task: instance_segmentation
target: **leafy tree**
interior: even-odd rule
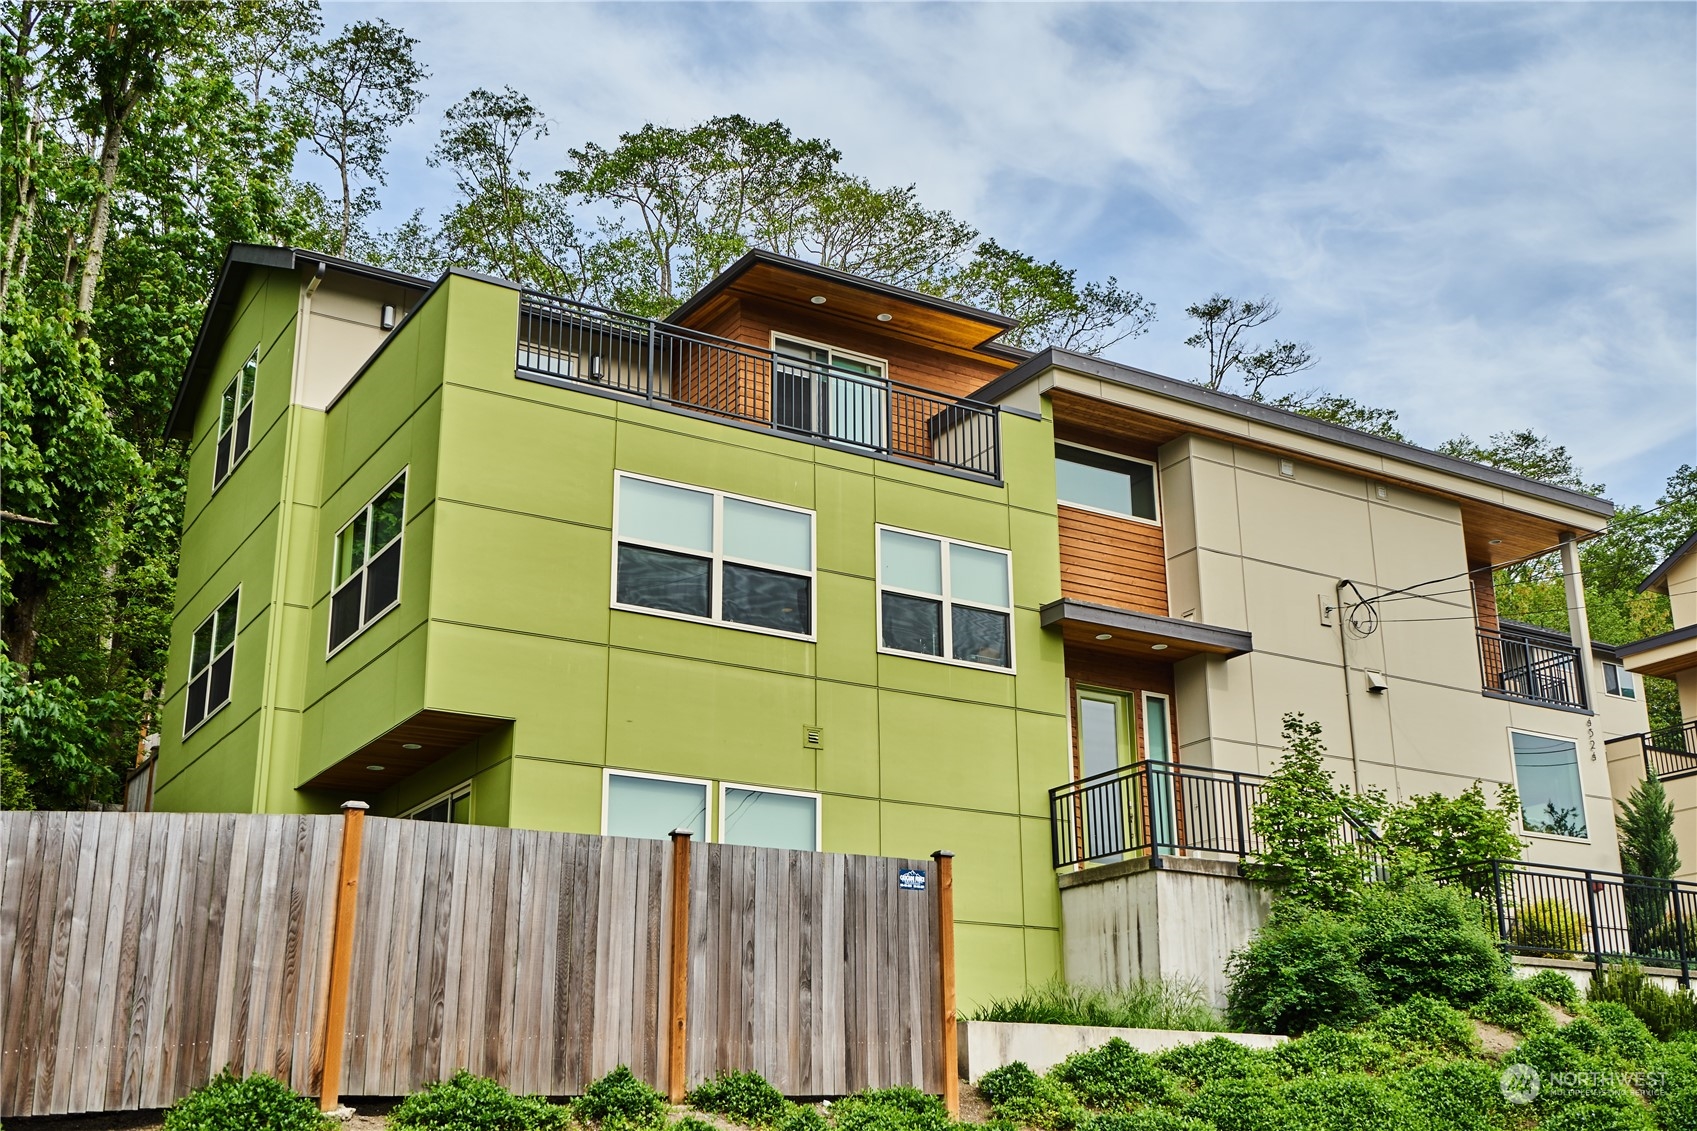
[[[1519,474],[1527,478],[1595,495],[1603,493],[1603,485],[1585,481],[1571,454],[1565,447],[1531,429],[1494,433],[1486,444],[1479,444],[1464,434],[1440,444],[1436,450],[1444,454]]]
[[[1395,424],[1400,414],[1397,410],[1370,406],[1347,396],[1310,388],[1304,392],[1285,394],[1268,403],[1314,418],[1392,440],[1406,442],[1406,437]]]
[[[1258,347],[1245,341],[1243,335],[1273,321],[1282,311],[1270,295],[1244,301],[1216,293],[1207,300],[1187,307],[1186,314],[1197,322],[1197,329],[1184,344],[1207,349],[1209,358],[1208,379],[1202,384],[1209,389],[1220,390],[1229,376],[1236,375],[1249,396],[1259,399],[1266,382],[1312,368],[1318,361],[1307,343],[1275,339],[1271,345]]]
[[[941,293],[960,261],[970,254],[979,233],[944,210],[930,210],[918,202],[915,185],[877,190],[868,180],[836,170],[811,192],[791,227],[763,234],[772,250],[899,286]]]
[[[1123,339],[1143,334],[1156,315],[1153,307],[1141,294],[1119,287],[1115,278],[1078,285],[1075,272],[1054,261],[1042,264],[1029,255],[999,246],[994,240],[986,240],[977,247],[971,261],[942,288],[951,298],[999,312],[1018,320],[1019,325],[1001,340],[1027,349],[1050,343],[1076,352],[1097,353]]]
[[[1387,809],[1380,832],[1383,848],[1396,856],[1400,871],[1406,874],[1450,873],[1471,892],[1484,892],[1491,883],[1490,861],[1497,859],[1519,860],[1524,845],[1514,831],[1520,804],[1516,791],[1508,784],[1498,784],[1495,804],[1488,803],[1481,782],[1476,782],[1453,798],[1437,792],[1413,797]]]
[[[385,183],[383,165],[392,126],[410,121],[423,98],[421,83],[429,76],[412,54],[417,40],[380,18],[352,23],[314,53],[295,82],[292,94],[309,118],[307,141],[336,168],[340,187],[340,239],[333,250],[342,255],[348,248],[357,222],[377,209],[375,194],[368,188],[356,194],[351,184],[356,176],[380,184]]]

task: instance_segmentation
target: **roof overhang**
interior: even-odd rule
[[[432,284],[426,279],[317,252],[287,247],[237,243],[230,245],[209,299],[165,429],[166,438],[190,438],[195,409],[211,379],[211,369],[228,328],[235,317],[246,281],[255,270],[297,271],[306,266],[408,287],[423,292]]]
[[[1691,536],[1671,553],[1658,565],[1638,588],[1639,593],[1655,590],[1665,594],[1667,590],[1668,575],[1676,564],[1688,554],[1697,551],[1697,532],[1693,532]]]
[[[332,790],[355,798],[375,795],[498,728],[512,724],[511,719],[425,709],[303,781],[297,788],[308,790]]]
[[[1631,672],[1652,676],[1670,677],[1684,671],[1697,669],[1697,623],[1618,647],[1617,652],[1622,662]]]
[[[1066,644],[1147,662],[1173,663],[1198,655],[1215,655],[1227,658],[1252,652],[1251,632],[1151,614],[1127,609],[1063,598],[1043,606],[1039,613],[1044,628],[1060,628]]]
[[[737,260],[671,313],[664,321],[676,325],[701,328],[731,304],[744,299],[762,300],[817,313],[821,305],[831,317],[866,331],[964,351],[981,352],[995,359],[1012,362],[1030,355],[989,341],[1017,325],[1016,319],[756,248]],[[891,315],[887,321],[879,321],[879,315]]]

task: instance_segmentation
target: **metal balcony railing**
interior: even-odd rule
[[[570,387],[590,387],[680,407],[810,440],[1000,480],[999,418],[996,406],[953,398],[866,373],[780,354],[688,329],[527,290],[521,294],[516,366],[522,376]]]
[[[1606,962],[1631,959],[1647,965],[1678,969],[1686,980],[1697,958],[1697,883],[1505,860],[1490,861],[1488,873],[1474,877],[1475,893],[1486,902],[1500,943],[1505,951],[1531,956],[1583,960],[1600,967]],[[1438,882],[1457,882],[1440,874]]]
[[[1675,727],[1652,730],[1638,736],[1642,742],[1647,773],[1665,781],[1697,774],[1697,719]]]
[[[1261,851],[1262,842],[1254,827],[1254,812],[1265,776],[1144,760],[1050,789],[1052,856],[1056,870],[1082,863],[1156,854],[1193,854],[1241,859]],[[1371,842],[1373,834],[1346,822],[1335,833],[1341,842]]]
[[[1586,705],[1578,650],[1569,644],[1559,644],[1531,636],[1481,627],[1477,631],[1483,682],[1486,690],[1534,703],[1557,707],[1583,709]]]

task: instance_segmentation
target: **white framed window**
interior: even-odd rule
[[[603,835],[667,840],[674,829],[689,828],[698,840],[706,841],[710,825],[711,781],[607,768],[604,772],[602,823]]]
[[[399,475],[364,507],[336,534],[333,550],[333,568],[330,604],[328,654],[333,654],[399,603],[403,533],[405,524],[407,471],[403,469]]]
[[[1143,738],[1144,756],[1148,761],[1165,763],[1173,761],[1173,741],[1170,697],[1162,693],[1143,691],[1142,696],[1144,727]]]
[[[1521,800],[1523,830],[1529,833],[1577,839],[1588,839],[1585,803],[1580,776],[1577,744],[1574,739],[1510,729],[1510,738],[1516,777],[1516,788]]]
[[[217,490],[249,450],[254,413],[253,406],[260,349],[256,346],[251,355],[224,389],[221,399],[213,475],[213,491]]]
[[[720,784],[718,838],[722,843],[773,848],[820,851],[819,795],[814,793],[726,783]]]
[[[187,687],[183,733],[185,739],[231,701],[234,662],[238,623],[240,586],[196,629],[191,642],[191,660]]]
[[[1636,699],[1636,685],[1632,673],[1617,663],[1604,661],[1602,665],[1606,692],[1617,697]]]
[[[879,651],[964,665],[1013,671],[1011,556],[1007,550],[879,525],[877,549]]]
[[[1158,525],[1160,520],[1155,464],[1147,461],[1071,444],[1058,444],[1056,448],[1057,500],[1067,506]]]
[[[887,361],[790,335],[773,332],[772,419],[775,427],[807,432],[863,447],[882,448],[887,445],[890,408]]]
[[[467,824],[471,823],[471,806],[472,782],[466,781],[400,814],[400,818],[442,823]]]
[[[613,608],[811,640],[815,637],[815,524],[813,511],[622,472],[616,477]]]

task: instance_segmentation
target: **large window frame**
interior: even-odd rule
[[[622,470],[616,473],[613,518],[610,607],[616,610],[809,642],[817,642],[818,616],[818,515],[812,509]],[[709,561],[708,616],[620,601],[620,548],[624,544]],[[622,533],[624,484],[635,480],[712,496],[712,552]],[[724,618],[724,568],[725,564],[806,579],[808,587],[807,632],[799,632]],[[724,510],[728,500],[807,516],[809,530],[808,545],[809,569],[805,570],[725,553]]]
[[[1010,549],[884,524],[875,524],[875,563],[877,651],[881,654],[948,664],[968,669],[1016,675],[1016,633],[1012,554]],[[886,592],[902,597],[941,602],[941,655],[918,652],[887,646],[884,637],[884,601]],[[940,543],[941,595],[889,584],[885,580],[883,545],[885,531]],[[958,606],[1002,614],[1007,620],[1007,664],[998,665],[957,658],[953,654],[953,609]],[[1008,604],[1002,607],[953,595],[950,550],[957,546],[999,555],[1004,561]]]
[[[1605,693],[1614,697],[1637,701],[1637,683],[1630,671],[1619,663],[1605,660],[1601,663]]]
[[[471,824],[471,808],[473,792],[473,782],[469,779],[431,797],[427,800],[406,810],[398,815],[399,819],[429,819],[419,816],[424,812],[444,802],[448,803],[448,818],[442,823],[455,824]],[[467,807],[466,820],[458,821],[454,819],[455,804],[464,798]]]
[[[256,345],[247,360],[227,384],[221,396],[219,418],[215,434],[212,491],[216,492],[230,476],[251,448],[253,422],[260,348]]]
[[[890,369],[888,360],[774,329],[769,335],[773,360],[772,417],[775,427],[801,431],[860,448],[879,450],[889,445]],[[835,417],[843,414],[844,402],[835,394],[838,387],[855,389],[857,399],[870,392],[880,401],[878,415],[867,416],[863,407],[860,412],[860,422],[875,421],[875,435],[856,435],[841,429]],[[806,383],[807,419],[783,418],[779,403],[779,378]],[[781,343],[825,353],[825,358],[800,358],[782,352]],[[877,374],[855,372],[854,366],[876,368]]]
[[[233,678],[240,624],[240,584],[198,625],[190,640],[190,663],[185,689],[183,736],[185,741],[233,701]],[[199,663],[199,641],[204,630],[207,638],[205,663]],[[197,693],[196,687],[204,678],[205,682],[199,692],[201,713],[197,719],[192,714]],[[222,696],[215,704],[212,700],[213,691],[222,682]],[[221,630],[228,623],[228,642],[220,645]]]
[[[331,581],[327,620],[327,659],[337,654],[401,604],[404,581],[404,537],[406,525],[410,467],[403,467],[386,485],[357,510],[337,532],[332,542]],[[376,560],[392,551],[395,556],[394,598],[380,608],[370,608],[365,586]],[[377,504],[391,494],[398,483],[401,490],[400,517],[394,536],[374,547],[370,539],[374,530]],[[356,627],[338,642],[336,636],[338,599],[357,585],[358,622]],[[336,575],[341,563],[343,540],[351,532],[364,540],[359,564],[338,582]]]
[[[1068,461],[1128,475],[1128,470],[1113,465],[1133,465],[1148,469],[1150,476],[1150,491],[1154,514],[1149,517],[1061,499],[1057,482],[1057,502],[1061,506],[1150,526],[1161,527],[1163,522],[1160,492],[1160,475],[1158,465],[1153,461],[1066,441],[1057,441],[1055,445],[1057,465],[1069,450],[1083,454],[1086,459],[1073,459]]]
[[[713,780],[679,775],[664,774],[611,767],[605,767],[603,771],[603,782],[601,802],[600,831],[603,836],[622,835],[609,832],[609,821],[613,778],[618,777],[658,781],[699,786],[702,791],[704,811],[702,818],[702,840],[711,842],[716,825],[713,809],[715,793]],[[645,839],[664,839],[660,838],[640,838]]]
[[[1521,800],[1518,824],[1523,835],[1544,838],[1571,843],[1590,843],[1590,822],[1579,753],[1579,741],[1571,736],[1532,731],[1521,727],[1509,727],[1507,730],[1515,788]],[[1517,735],[1529,738],[1564,744],[1573,748],[1573,771],[1578,793],[1579,808],[1578,816],[1585,824],[1585,832],[1579,836],[1529,827],[1525,822],[1526,792],[1521,781],[1521,770],[1515,740]]]
[[[720,781],[718,787],[717,794],[718,816],[715,825],[717,842],[742,844],[742,841],[733,842],[726,840],[726,828],[733,814],[729,810],[727,795],[730,790],[810,799],[813,804],[813,844],[809,850],[817,852],[822,850],[822,809],[821,794],[811,791],[797,790],[725,781]]]

